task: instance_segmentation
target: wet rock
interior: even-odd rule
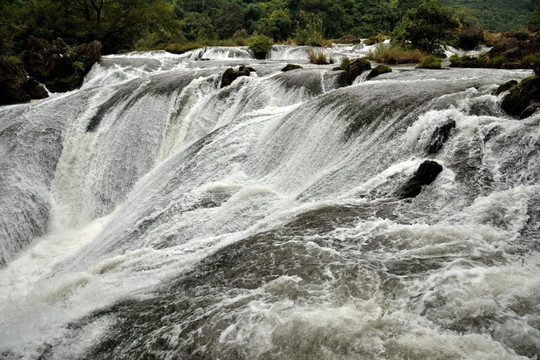
[[[345,58],[342,63],[340,67],[333,70],[342,70],[345,72],[348,85],[351,85],[357,77],[363,73],[364,71],[371,70],[371,64],[368,60],[364,58],[360,58],[350,59]]]
[[[230,85],[238,78],[242,76],[249,76],[250,72],[247,70],[240,71],[236,71],[232,68],[228,68],[223,74],[221,83],[220,88],[223,88]]]
[[[373,78],[382,74],[392,72],[392,69],[389,67],[385,65],[379,65],[372,69],[372,70],[368,75],[366,79],[367,80],[369,80]]]
[[[102,46],[100,42],[95,40],[87,44],[82,44],[77,47],[76,51],[78,58],[87,60],[85,61],[92,64],[99,60],[101,56]]]
[[[40,84],[38,83],[36,79],[32,78],[29,78],[25,83],[22,88],[26,93],[28,93],[32,100],[33,99],[42,99],[48,97],[48,93],[44,87]]]
[[[533,103],[523,110],[523,111],[520,115],[520,119],[524,119],[531,116],[537,112],[539,109],[540,111],[540,103]]]
[[[450,135],[452,129],[456,127],[456,122],[453,120],[448,120],[443,124],[437,127],[433,133],[431,139],[430,143],[427,150],[428,154],[434,154],[438,152],[442,148],[443,144],[447,141]]]
[[[30,96],[22,88],[26,80],[26,73],[24,69],[22,61],[18,58],[13,56],[0,57],[0,104],[6,104],[30,101]]]
[[[281,71],[286,72],[292,70],[298,69],[302,69],[302,66],[293,64],[288,64],[283,68],[282,67]]]
[[[240,66],[238,71],[243,72],[241,71],[255,72],[256,70],[254,68],[243,65]]]
[[[540,76],[534,76],[525,79],[518,85],[512,87],[507,95],[502,99],[501,106],[504,111],[510,115],[522,118],[521,116],[529,106],[540,102]]]
[[[499,86],[499,87],[496,91],[496,95],[498,95],[504,92],[509,90],[515,86],[519,84],[518,83],[516,80],[511,80],[507,82]]]
[[[431,184],[442,170],[442,166],[435,161],[427,160],[421,164],[416,172],[410,180],[401,187],[397,193],[398,198],[402,199],[415,197],[421,193],[422,186]]]

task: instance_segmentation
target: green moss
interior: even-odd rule
[[[272,45],[272,40],[266,36],[262,35],[251,36],[249,43],[249,49],[251,49],[255,54],[257,58],[265,58],[266,54],[270,49]]]
[[[504,98],[501,104],[504,111],[513,116],[518,116],[531,104],[540,102],[540,77],[534,76],[525,79],[518,85],[511,88],[508,94]]]
[[[429,55],[424,57],[423,57],[418,67],[420,68],[431,69],[441,69],[442,61],[441,59],[433,55]]]
[[[367,78],[367,80],[369,80],[373,78],[382,74],[392,72],[392,70],[389,66],[385,65],[379,65],[374,68],[371,71],[368,75]]]
[[[292,70],[298,69],[302,69],[302,66],[297,65],[293,64],[287,64],[283,69],[282,67],[281,71],[286,72]]]

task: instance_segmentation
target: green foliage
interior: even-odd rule
[[[419,64],[418,68],[433,69],[441,69],[442,61],[441,59],[433,55],[428,55],[424,57],[423,57]]]
[[[180,24],[182,31],[184,37],[189,41],[199,41],[212,40],[217,39],[217,35],[212,25],[210,17],[208,15],[195,12],[188,12],[181,21]]]
[[[267,16],[260,20],[259,24],[257,27],[257,33],[264,35],[271,38],[275,41],[279,41],[284,40],[291,34],[292,30],[292,22],[289,13],[289,9],[279,9],[272,12]]]
[[[381,36],[371,36],[363,43],[366,45],[372,45],[380,43],[384,41],[383,37]]]
[[[454,17],[449,9],[441,5],[435,0],[427,0],[415,8],[409,10],[406,14],[403,22],[401,25],[401,30],[398,34],[399,40],[404,41],[410,41],[413,46],[427,53],[440,54],[442,51],[440,44],[453,38],[452,31],[457,30],[460,26],[458,19]]]
[[[299,22],[299,27],[295,35],[295,40],[298,45],[320,46],[323,42],[324,38],[323,19],[312,13],[301,12],[301,16]]]
[[[423,58],[424,54],[420,50],[416,49],[408,49],[397,43],[393,42],[388,44],[381,43],[376,46],[374,50],[368,54],[369,58],[377,62],[382,63],[394,64],[411,63],[419,62]]]
[[[250,38],[249,47],[255,54],[265,54],[268,52],[272,45],[272,40],[266,36],[262,35],[257,35]]]
[[[533,13],[529,23],[532,25],[540,25],[540,4],[538,4],[535,9]]]
[[[460,56],[456,55],[452,55],[449,59],[451,67],[470,68],[514,68],[521,67],[521,64],[516,64],[512,62],[508,62],[504,57],[500,56],[496,56],[491,58],[485,54],[478,57],[473,57],[466,55]]]
[[[341,62],[340,67],[340,69],[347,72],[348,71],[349,71],[350,66],[350,62],[348,57],[344,57]]]
[[[511,30],[518,30],[524,28],[530,20],[536,5],[538,4],[538,0],[488,0],[441,0],[442,3],[454,9],[465,8],[469,9],[466,16],[462,19],[474,26],[483,26],[485,29],[497,32],[503,32]]]

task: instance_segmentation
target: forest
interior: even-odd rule
[[[141,50],[165,48],[169,43],[183,44],[190,43],[243,45],[254,34],[267,36],[275,42],[286,42],[300,44],[320,44],[323,39],[338,39],[349,33],[362,39],[382,33],[387,35],[399,33],[408,12],[419,6],[423,0],[382,0],[175,0],[1,0],[0,7],[3,19],[0,25],[0,55],[18,54],[24,50],[27,37],[33,36],[51,41],[60,37],[70,44],[82,44],[96,39],[103,43],[103,53],[116,53],[137,49]],[[482,26],[492,31],[518,30],[526,27],[531,20],[534,10],[539,13],[537,0],[500,0],[487,2],[480,0],[443,0],[441,5],[447,5],[460,21]]]

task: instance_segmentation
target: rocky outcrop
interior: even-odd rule
[[[452,129],[456,127],[456,122],[453,120],[448,120],[443,124],[437,127],[433,133],[429,144],[427,150],[427,154],[434,154],[438,152],[442,148],[444,143],[448,140]]]
[[[239,70],[235,70],[231,68],[227,69],[222,76],[222,78],[220,88],[223,88],[230,85],[238,78],[242,76],[248,76],[250,75],[250,71],[245,67],[240,67],[240,69]]]
[[[502,100],[501,105],[502,109],[508,114],[522,119],[527,117],[534,113],[533,108],[528,109],[529,107],[540,103],[540,76],[534,76],[525,79],[519,84],[512,87]]]
[[[503,34],[501,38],[497,41],[495,43],[493,47],[487,54],[489,58],[493,59],[498,57],[503,59],[504,65],[503,67],[511,68],[513,67],[517,68],[521,67],[534,68],[539,65],[537,63],[529,64],[522,64],[525,57],[540,57],[540,33],[518,32],[508,32]]]
[[[468,26],[463,26],[458,35],[460,48],[467,50],[473,50],[479,45],[484,42],[484,31],[482,27],[475,27],[466,25]]]
[[[302,66],[293,64],[287,64],[283,69],[282,67],[281,71],[285,72],[297,69],[302,69]]]
[[[348,34],[344,36],[337,42],[341,43],[350,44],[358,44],[362,41],[354,35],[352,34]]]
[[[389,67],[385,65],[379,65],[374,68],[371,71],[368,75],[366,79],[367,80],[369,80],[382,74],[392,72],[392,69]]]
[[[515,86],[519,84],[518,83],[516,80],[511,80],[499,86],[495,93],[498,95],[504,92],[509,90]]]
[[[63,92],[72,90],[77,88],[82,84],[84,77],[88,72],[94,63],[100,59],[102,46],[100,42],[96,41],[86,44],[82,44],[74,49],[66,44],[60,37],[50,43],[44,39],[29,37],[25,59],[25,67],[28,72],[38,80],[45,83],[48,89],[53,92]]]
[[[345,79],[348,85],[351,85],[357,77],[367,70],[371,70],[371,65],[370,61],[364,58],[357,58],[353,59],[343,58],[342,62],[340,67],[334,70],[343,70],[345,73]]]
[[[415,197],[420,194],[423,186],[431,184],[442,170],[442,166],[435,161],[427,160],[422,163],[411,179],[400,188],[397,193],[398,198],[402,199]]]
[[[33,78],[28,78],[27,74],[24,68],[23,63],[18,57],[12,56],[4,56],[0,58],[0,104],[9,104],[29,101],[32,99],[40,99],[48,96],[46,90]]]

